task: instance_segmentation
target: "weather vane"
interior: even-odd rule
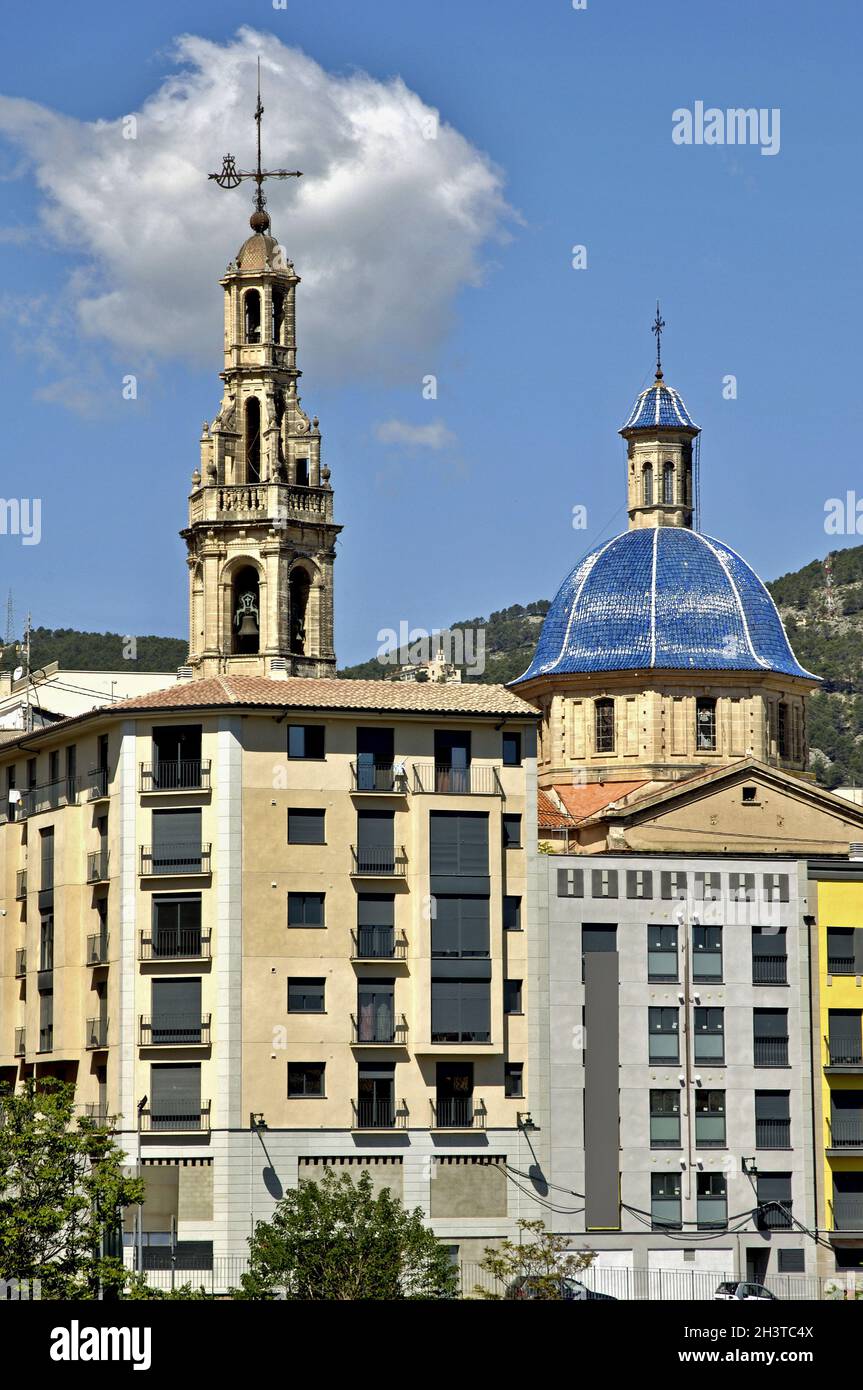
[[[268,178],[300,178],[303,171],[269,170],[262,169],[261,160],[261,122],[264,109],[261,100],[260,69],[260,58],[258,58],[258,77],[257,100],[255,119],[257,127],[257,168],[253,171],[243,171],[238,169],[233,154],[224,155],[222,170],[218,173],[210,173],[207,178],[215,181],[220,187],[230,189],[236,188],[244,179],[252,179],[256,182],[255,209],[250,222],[254,231],[266,231],[270,225],[269,214],[265,211],[266,200],[263,189],[264,180]]]
[[[656,311],[656,315],[652,329],[652,331],[656,336],[657,358],[656,365],[656,378],[661,379],[663,375],[661,364],[661,335],[665,325],[665,321],[661,318],[659,301],[657,301]]]

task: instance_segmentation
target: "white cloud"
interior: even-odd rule
[[[230,150],[244,169],[254,162],[255,61],[260,52],[264,103],[264,160],[270,167],[303,168],[305,177],[266,186],[274,231],[303,278],[297,309],[302,366],[331,380],[349,374],[399,380],[428,369],[435,349],[449,329],[457,292],[482,280],[484,243],[501,235],[508,216],[499,169],[452,127],[439,122],[436,139],[423,138],[435,113],[397,77],[382,82],[361,72],[333,76],[306,55],[247,27],[224,45],[186,34],[176,44],[177,69],[135,111],[137,139],[124,139],[124,120],[82,122],[23,99],[0,98],[0,130],[36,169],[43,237],[71,259],[64,297],[71,332],[111,346],[132,371],[142,357],[180,357],[199,365],[220,361],[222,305],[218,279],[248,233],[250,184],[228,193],[206,179]]]
[[[375,436],[381,443],[399,445],[409,448],[426,448],[438,450],[454,445],[457,437],[441,420],[420,426],[396,419],[392,419],[375,426]]]

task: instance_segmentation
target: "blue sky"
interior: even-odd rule
[[[358,276],[380,241],[360,190],[349,191],[343,220],[315,197],[314,95],[265,92],[265,102],[296,117],[266,128],[265,153],[273,164],[304,167],[299,131],[312,159],[296,231],[312,273],[300,287],[299,326],[304,405],[320,418],[342,531],[336,569],[337,651],[342,664],[374,654],[378,629],[439,625],[552,594],[583,551],[625,526],[623,444],[616,432],[652,370],[654,300],[662,298],[665,372],[702,428],[702,528],[734,546],[768,579],[861,538],[824,535],[825,500],[863,487],[857,460],[860,413],[860,12],[849,4],[730,0],[720,6],[592,0],[579,12],[566,0],[436,0],[433,5],[395,0],[288,0],[287,8],[229,2],[71,6],[51,1],[6,15],[0,111],[0,363],[7,430],[3,496],[42,497],[42,543],[0,535],[0,599],[11,586],[19,614],[29,606],[38,625],[186,635],[186,567],[179,537],[202,419],[215,416],[220,398],[220,273],[246,233],[247,198],[208,186],[210,151],[201,149],[200,193],[174,189],[168,162],[153,200],[181,203],[182,231],[167,219],[144,231],[146,190],[119,185],[94,213],[88,126],[139,111],[178,69],[174,43],[184,33],[228,50],[243,25],[305,55],[335,79],[363,71],[391,97],[396,76],[455,133],[426,178],[429,215],[393,228],[372,282]],[[757,149],[673,144],[672,111],[695,105],[781,109],[781,150],[770,158]],[[450,149],[457,172],[486,177],[477,227],[454,226],[446,183]],[[136,283],[112,323],[81,310],[81,283],[96,295],[103,275],[109,292],[124,275]],[[408,149],[393,147],[392,169],[371,176],[412,199]],[[305,271],[291,236],[292,189],[272,197],[275,230]],[[433,436],[440,447],[384,443],[391,421]],[[67,149],[50,124],[47,148],[41,106],[70,119]],[[132,268],[121,252],[133,232],[151,258]],[[227,147],[251,156],[251,119]],[[122,376],[138,376],[138,400],[121,400]],[[438,400],[423,400],[422,375],[438,377]],[[572,530],[572,506],[588,507],[588,529]],[[571,247],[587,246],[587,269],[572,269]],[[194,166],[199,136],[190,127],[183,151]],[[76,244],[76,218],[89,219],[89,242]],[[737,400],[722,399],[726,375],[737,377]],[[162,344],[156,310],[173,319]],[[365,345],[356,326],[369,313]]]

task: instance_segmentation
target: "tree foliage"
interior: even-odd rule
[[[561,1282],[563,1278],[574,1279],[594,1262],[596,1252],[585,1250],[574,1252],[568,1248],[571,1238],[548,1231],[543,1220],[519,1220],[521,1237],[518,1243],[505,1238],[498,1247],[487,1247],[479,1267],[496,1281],[493,1289],[477,1284],[474,1291],[478,1297],[496,1300],[505,1299],[507,1290],[515,1280],[523,1278],[530,1280],[532,1298],[546,1301],[562,1299]]]
[[[456,1294],[457,1275],[444,1248],[424,1223],[420,1209],[408,1212],[387,1187],[374,1196],[371,1176],[364,1171],[356,1182],[349,1174],[327,1171],[320,1182],[310,1181],[287,1193],[277,1206],[271,1220],[258,1222],[249,1241],[250,1265],[235,1296],[250,1299],[271,1299],[282,1293],[291,1300],[385,1300],[449,1298]]]
[[[122,1208],[143,1199],[143,1184],[123,1174],[124,1155],[107,1129],[75,1114],[74,1086],[48,1077],[36,1083],[31,1077],[17,1093],[4,1088],[0,1094],[0,1278],[40,1281],[43,1298],[81,1299],[98,1297],[100,1287],[117,1293],[127,1280],[118,1239]]]

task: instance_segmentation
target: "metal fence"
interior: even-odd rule
[[[627,1301],[713,1301],[717,1289],[721,1283],[736,1280],[732,1273],[679,1269],[637,1269],[597,1266],[580,1271],[576,1278],[590,1290]],[[779,1300],[803,1300],[807,1301],[853,1297],[854,1286],[841,1276],[789,1275],[767,1275],[766,1286]],[[501,1295],[504,1287],[476,1263],[465,1262],[460,1265],[461,1298],[478,1297],[477,1287]],[[858,1287],[863,1293],[863,1284],[858,1283]]]

